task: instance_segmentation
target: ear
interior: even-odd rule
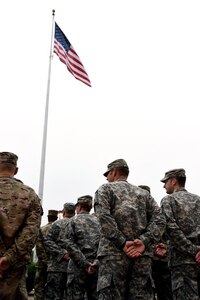
[[[109,172],[112,172],[114,175],[116,172],[116,168],[114,168]]]
[[[14,173],[15,176],[18,172],[18,167],[16,167]]]
[[[177,182],[176,178],[172,178],[172,184],[175,185],[177,184]]]
[[[115,179],[117,175],[118,177],[118,169],[116,168],[115,167],[112,171],[113,176]]]

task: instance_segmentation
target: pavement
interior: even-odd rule
[[[34,292],[30,292],[28,295],[28,300],[34,300]]]

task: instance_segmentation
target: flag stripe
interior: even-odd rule
[[[64,34],[58,26],[56,22],[55,24],[55,28],[54,49],[54,53],[59,57],[60,61],[66,65],[69,72],[77,79],[89,86],[91,86],[91,83],[87,73],[79,57],[75,51],[71,44]]]
[[[67,53],[63,51],[63,49],[59,44],[55,43],[54,51],[58,56],[61,62],[63,62],[67,67],[71,74],[77,79],[84,82],[84,83],[90,86],[91,86],[91,84],[89,85],[88,82],[88,78],[86,73],[85,72],[83,67],[80,68],[78,64],[73,62],[75,61],[74,60],[69,58],[72,56],[65,54]]]

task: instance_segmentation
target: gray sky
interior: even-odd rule
[[[92,89],[76,80],[54,54],[52,63],[49,114],[46,160],[43,205],[44,209],[43,224],[47,221],[47,209],[62,209],[64,202],[76,202],[77,197],[86,194],[94,195],[97,188],[106,181],[102,174],[106,169],[107,164],[118,158],[125,158],[130,168],[129,181],[136,185],[145,184],[150,186],[154,197],[158,203],[166,193],[160,180],[166,171],[173,168],[185,168],[187,176],[187,189],[200,195],[199,179],[200,175],[199,101],[200,95],[200,41],[199,37],[200,19],[200,1],[159,1],[109,0],[37,1],[3,1],[0,21],[1,29],[0,67],[1,87],[1,116],[0,120],[1,142],[1,151],[13,151],[19,156],[19,170],[18,177],[38,192],[45,106],[47,85],[52,19],[52,9],[56,10],[55,19],[79,55],[92,83]]]

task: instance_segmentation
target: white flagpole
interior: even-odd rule
[[[46,101],[45,114],[44,124],[43,133],[42,151],[41,160],[40,175],[39,184],[39,188],[38,195],[41,200],[41,204],[43,200],[44,180],[45,169],[46,149],[47,136],[48,120],[48,115],[49,103],[50,83],[51,67],[51,63],[53,56],[53,47],[54,27],[54,23],[55,10],[52,10],[52,24],[51,43],[50,47],[49,66],[48,76],[47,87]]]

